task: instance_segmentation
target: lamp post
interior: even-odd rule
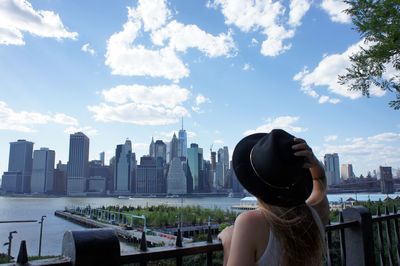
[[[9,242],[3,244],[5,245],[3,246],[8,245],[8,253],[7,251],[8,258],[7,258],[9,262],[11,259],[11,248],[13,236],[13,234],[15,234],[18,232],[16,231],[11,231],[10,233],[9,231],[9,235],[8,238]]]
[[[46,216],[42,216],[41,219],[41,221],[37,223],[41,224],[40,225],[40,232],[39,245],[39,249],[38,254],[39,258],[41,255],[41,251],[42,239],[43,223],[45,217],[46,219]]]

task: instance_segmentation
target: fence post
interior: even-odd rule
[[[347,265],[358,266],[356,265],[365,266],[370,266],[375,265],[374,246],[373,231],[372,220],[372,216],[368,209],[362,206],[353,206],[355,207],[344,209],[343,212],[343,218],[344,222],[357,221],[360,223],[357,226],[353,226],[345,229],[346,262]]]

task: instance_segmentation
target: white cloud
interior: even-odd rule
[[[201,108],[200,106],[205,103],[210,103],[211,101],[210,99],[201,94],[198,94],[195,99],[195,102],[196,106],[192,106],[192,110],[197,113],[202,113],[204,112]]]
[[[17,112],[12,109],[4,102],[0,101],[0,130],[7,130],[25,132],[35,132],[34,125],[43,125],[47,124],[51,122],[64,125],[77,125],[78,121],[74,118],[62,113],[58,113],[54,115],[50,114],[44,114],[37,112],[33,112],[21,111]]]
[[[210,103],[211,101],[210,99],[201,94],[198,94],[196,97],[195,102],[196,100],[196,105],[200,105],[206,103]]]
[[[169,85],[148,87],[140,85],[121,85],[110,89],[101,91],[106,103],[101,103],[98,105],[88,106],[89,110],[94,113],[94,118],[98,121],[109,122],[114,121],[130,123],[141,125],[164,125],[178,122],[181,117],[190,117],[189,111],[182,105],[188,98],[190,93],[187,89],[178,87],[177,85]]]
[[[357,162],[357,164],[353,164],[353,168],[361,169],[357,172],[365,174],[368,170],[376,169],[381,165],[389,165],[398,168],[400,165],[400,159],[398,155],[400,152],[400,133],[387,132],[368,137],[360,137],[349,139],[343,143],[339,143],[334,145],[325,143],[319,151],[319,156],[322,157],[327,153],[339,153],[339,158],[341,163],[352,163]],[[388,145],[389,140],[392,144]]]
[[[243,67],[243,69],[244,71],[253,70],[253,68],[249,63],[245,63]]]
[[[351,23],[351,17],[343,11],[349,8],[350,6],[342,0],[323,0],[321,4],[321,8],[328,13],[328,14],[333,22],[346,23]]]
[[[216,9],[220,7],[225,18],[226,25],[236,25],[242,32],[257,31],[266,37],[261,46],[261,53],[265,56],[276,56],[291,48],[291,43],[285,44],[284,42],[294,36],[295,32],[295,28],[301,24],[301,20],[308,10],[310,6],[310,1],[306,0],[292,0],[290,4],[290,11],[288,15],[281,1],[275,1],[270,0],[262,1],[250,1],[242,0],[238,1],[220,0],[216,0],[212,2],[208,2],[207,6]]]
[[[303,128],[298,126],[293,125],[299,120],[299,117],[289,116],[279,116],[281,117],[271,118],[267,119],[267,123],[260,126],[255,129],[251,129],[244,132],[244,135],[249,135],[255,133],[260,133],[260,132],[264,133],[269,132],[273,129],[279,129],[277,128],[283,129],[289,132],[298,133],[302,132],[307,131],[307,128]]]
[[[334,94],[354,100],[359,98],[362,96],[361,92],[348,90],[348,86],[339,84],[338,80],[338,76],[346,73],[346,68],[351,67],[349,56],[361,50],[360,46],[367,48],[369,44],[364,44],[363,39],[357,43],[351,46],[344,52],[340,54],[336,54],[328,55],[321,60],[316,68],[311,71],[306,67],[301,71],[294,75],[293,79],[299,81],[301,84],[301,90],[306,94],[314,98],[318,98],[319,104],[329,102],[335,104],[340,103],[339,99],[330,97],[325,95],[320,96],[315,90],[314,87],[326,86],[330,93]],[[384,95],[385,93],[382,89],[375,87],[370,90],[371,95],[379,97]],[[385,74],[386,77],[389,74]]]
[[[79,127],[71,126],[67,128],[66,128],[64,132],[68,134],[73,134],[77,132],[81,132],[89,136],[93,136],[98,135],[98,131],[90,126]]]
[[[325,136],[324,139],[325,142],[328,142],[337,140],[338,136],[336,135],[328,135],[330,136]]]
[[[166,4],[166,0],[150,1],[139,0],[137,8],[128,7],[128,20],[123,26],[123,30],[112,35],[107,42],[107,48],[105,64],[111,68],[112,74],[130,76],[138,76],[161,77],[175,81],[188,76],[190,72],[188,68],[179,57],[177,53],[184,53],[189,48],[196,48],[209,57],[223,56],[229,56],[233,55],[236,48],[230,33],[222,33],[217,36],[212,35],[202,30],[197,25],[185,25],[174,20],[168,21],[171,17],[171,13]],[[154,45],[148,48],[143,45],[138,43],[137,37],[142,35],[148,32]]]
[[[0,3],[0,44],[7,45],[24,45],[25,43],[23,33],[29,33],[36,36],[42,37],[55,38],[59,40],[67,38],[76,40],[78,33],[69,31],[63,24],[59,15],[52,11],[42,10],[36,10],[32,7],[31,3],[26,0],[2,0]]]
[[[85,43],[87,44],[84,44],[81,48],[82,51],[88,53],[92,55],[95,55],[96,52],[95,51],[93,48],[91,48],[89,43]]]
[[[288,23],[293,26],[298,26],[301,24],[301,20],[305,14],[306,14],[310,7],[311,3],[311,1],[305,0],[291,0],[290,2],[290,6],[289,19]]]

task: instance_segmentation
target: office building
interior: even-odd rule
[[[9,162],[8,167],[8,171],[4,173],[5,181],[2,180],[2,190],[15,193],[30,193],[30,185],[32,170],[32,161],[33,143],[25,140],[19,140],[16,142],[10,142]]]
[[[101,152],[99,155],[99,158],[101,162],[101,165],[104,166],[105,164],[105,152]]]
[[[70,135],[69,152],[69,160],[67,166],[67,195],[84,195],[86,188],[86,184],[89,171],[89,139],[83,132],[79,132]]]
[[[153,136],[150,144],[149,147],[149,156],[154,157],[155,157],[155,146],[154,139]]]
[[[183,170],[181,161],[178,157],[174,157],[170,163],[168,171],[167,180],[167,194],[171,194],[178,195],[187,194],[187,179]]]
[[[161,158],[164,163],[166,162],[167,158],[167,145],[161,140],[157,140],[154,144],[154,156],[151,156],[156,159],[158,158]]]
[[[355,177],[354,172],[353,174],[353,169],[352,164],[342,164],[341,167],[341,177],[343,180],[347,180]]]
[[[193,192],[197,192],[200,191],[201,186],[200,185],[200,173],[202,160],[202,151],[199,150],[201,150],[196,143],[193,143],[189,146],[191,147],[187,149],[187,160],[193,180],[193,189],[192,187]]]
[[[55,155],[55,151],[47,148],[40,148],[40,150],[35,150],[33,154],[33,164],[31,180],[31,193],[37,193],[41,194],[48,193],[53,193],[54,187],[54,177]]]
[[[328,186],[331,185],[336,185],[340,183],[340,176],[339,161],[339,157],[337,153],[332,153],[334,154],[325,154],[324,159],[325,173],[327,178],[327,182]]]
[[[183,117],[182,119],[182,128],[179,130],[178,135],[178,157],[182,157],[187,158],[187,134],[185,129],[184,131],[183,124]]]
[[[158,182],[157,173],[156,160],[154,157],[148,156],[142,156],[140,159],[140,163],[137,167],[136,186],[136,193],[141,194],[152,194],[157,193],[157,180]]]
[[[173,158],[178,157],[178,152],[179,142],[177,138],[175,133],[174,132],[173,137],[170,143],[170,154],[169,152],[170,156],[169,159],[171,162]]]
[[[114,192],[118,194],[130,194],[131,190],[132,180],[132,173],[134,166],[134,159],[132,155],[132,146],[131,141],[127,139],[125,144],[117,145],[116,149],[115,158],[114,181]]]

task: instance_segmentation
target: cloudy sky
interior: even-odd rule
[[[90,159],[97,159],[99,152],[106,151],[106,161],[114,154],[115,146],[130,138],[138,157],[147,154],[151,137],[168,141],[181,126],[181,117],[188,134],[188,143],[198,143],[204,150],[205,158],[209,158],[209,149],[212,144],[214,150],[227,145],[231,152],[236,143],[247,134],[255,132],[267,132],[273,128],[283,128],[295,135],[306,139],[321,160],[325,153],[338,152],[341,163],[352,163],[356,174],[364,174],[385,164],[400,169],[400,113],[389,108],[387,103],[395,97],[377,88],[372,89],[371,98],[367,98],[338,84],[337,78],[349,64],[348,56],[360,49],[360,45],[365,45],[351,23],[350,18],[342,12],[347,7],[343,2],[334,0],[296,0],[286,1],[264,0],[212,0],[208,1],[126,0],[111,1],[99,0],[0,0],[0,172],[7,170],[9,142],[24,139],[34,142],[34,148],[47,147],[56,151],[56,159],[65,163],[68,158],[69,133],[81,131],[90,136]]]

